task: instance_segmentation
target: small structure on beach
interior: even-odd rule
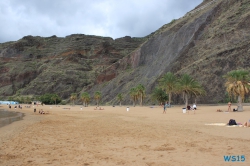
[[[32,105],[42,105],[42,102],[40,101],[32,101]]]
[[[19,102],[15,101],[0,101],[0,106],[1,104],[4,105],[12,105],[19,104]]]

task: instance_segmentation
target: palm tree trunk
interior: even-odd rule
[[[121,100],[120,102],[120,108],[121,106]]]
[[[141,107],[142,105],[142,99],[143,101],[142,97],[143,98],[141,93]]]
[[[242,99],[241,96],[238,96],[238,111],[243,111]]]
[[[183,94],[185,95],[185,106],[187,109],[188,103],[188,94],[187,93]]]
[[[172,96],[170,92],[169,95],[169,107],[171,103],[171,96]]]

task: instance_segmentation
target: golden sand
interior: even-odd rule
[[[233,165],[250,165],[250,128],[242,127],[227,127],[223,125],[205,125],[208,124],[223,124],[232,119],[242,123],[250,119],[250,106],[244,106],[244,112],[216,112],[217,109],[227,110],[227,105],[217,106],[198,106],[196,113],[184,114],[180,106],[168,108],[166,114],[162,114],[163,108],[159,106],[157,107],[143,106],[130,107],[128,112],[126,106],[119,107],[103,106],[104,110],[94,110],[95,106],[86,107],[76,106],[38,106],[35,114],[32,108],[25,108],[23,104],[23,109],[18,111],[25,113],[24,120],[15,122],[0,128],[0,166],[19,165],[32,165],[37,166],[44,165],[59,166],[64,165],[89,166],[109,166],[124,165],[131,166],[135,165],[142,166],[165,166],[172,165],[195,166],[212,165],[216,166]],[[224,162],[224,155],[244,155],[246,160],[243,162]],[[50,114],[41,115],[37,112],[41,108]],[[3,107],[8,110],[7,106]]]

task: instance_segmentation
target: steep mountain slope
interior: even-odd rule
[[[119,76],[114,79],[107,84],[100,85],[93,88],[92,91],[100,90],[103,94],[103,100],[112,103],[117,103],[115,97],[119,92],[126,94],[125,102],[129,102],[129,89],[141,83],[146,87],[147,94],[150,94],[157,83],[158,78],[168,71],[170,71],[178,75],[185,73],[189,74],[201,83],[207,92],[206,96],[198,98],[198,103],[214,103],[223,102],[226,98],[223,75],[234,69],[243,68],[249,70],[250,54],[250,35],[249,31],[250,21],[250,0],[235,1],[231,0],[226,1],[218,0],[216,1],[205,1],[196,9],[187,14],[182,18],[175,20],[159,29],[156,33],[149,35],[147,40],[139,49],[123,59],[124,63],[120,62],[114,70],[124,71],[127,68],[126,72],[122,72]],[[174,103],[184,103],[179,95],[174,98]],[[149,95],[146,100],[150,102]]]
[[[84,91],[89,92],[93,97],[94,91],[101,91],[102,95],[102,103],[111,104],[118,104],[116,97],[119,92],[125,96],[124,103],[131,104],[129,90],[141,83],[146,87],[146,102],[151,105],[150,94],[157,85],[157,80],[164,74],[169,71],[179,75],[185,73],[189,74],[202,84],[208,95],[196,99],[200,103],[214,103],[223,102],[226,98],[223,75],[232,70],[242,68],[249,70],[250,56],[250,28],[250,0],[204,0],[201,4],[181,18],[163,26],[160,29],[144,38],[133,38],[127,37],[115,40],[101,37],[81,35],[72,35],[65,38],[58,38],[54,36],[46,38],[28,36],[16,42],[11,42],[0,44],[0,56],[1,60],[0,65],[1,76],[0,87],[0,96],[19,95],[33,94],[38,95],[48,92],[55,92],[65,99],[69,98],[70,94],[74,92],[79,94]],[[179,95],[173,98],[174,103],[184,103]]]

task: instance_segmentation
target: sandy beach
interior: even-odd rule
[[[127,106],[102,106],[103,110],[94,110],[95,106],[84,107],[63,105],[59,106],[36,106],[37,112],[33,113],[33,107],[26,109],[23,104],[23,109],[10,110],[25,113],[23,120],[15,122],[0,128],[0,166],[18,165],[27,166],[53,165],[100,166],[104,165],[111,166],[122,165],[131,166],[135,165],[142,166],[171,166],[180,165],[187,166],[218,165],[222,166],[227,165],[250,165],[250,128],[242,127],[234,127],[222,126],[231,119],[235,119],[238,122],[242,123],[250,119],[250,106],[244,106],[244,112],[216,112],[217,109],[227,110],[227,105],[213,106],[201,106],[197,105],[198,109],[194,115],[193,112],[183,114],[181,106],[176,106],[167,109],[166,114],[162,114],[163,108],[159,106],[129,107],[129,111],[127,111]],[[240,159],[233,162],[224,160],[225,155],[234,155]],[[49,114],[42,115],[38,113],[39,108],[49,112]],[[9,110],[7,106],[3,106],[2,108]],[[243,155],[246,161],[241,161]]]

